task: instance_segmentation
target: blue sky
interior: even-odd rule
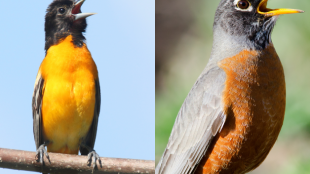
[[[88,47],[98,67],[101,86],[101,95],[102,101],[95,149],[101,157],[109,157],[155,160],[155,86],[154,75],[155,45],[155,0],[87,0],[82,7],[82,12],[94,12],[98,14],[87,18],[88,26],[85,34]],[[46,9],[50,1],[1,1],[0,55],[1,59],[0,68],[0,95],[2,99],[0,103],[0,148],[6,148],[30,151],[36,151],[33,137],[31,100],[36,76],[39,66],[45,55],[44,48],[44,18]],[[0,169],[0,173],[27,173],[29,172]]]

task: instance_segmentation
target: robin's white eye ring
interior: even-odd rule
[[[237,10],[242,11],[252,11],[253,9],[253,8],[248,0],[235,0],[234,3],[235,6]]]
[[[247,9],[249,6],[250,5],[248,1],[246,0],[241,0],[237,3],[237,7],[239,7],[241,9]]]

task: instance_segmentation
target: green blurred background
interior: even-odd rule
[[[158,162],[165,148],[176,116],[184,100],[192,86],[207,63],[211,51],[212,43],[212,28],[215,11],[220,0],[172,0],[168,1],[164,0],[156,0],[156,93],[156,163]],[[272,33],[272,40],[283,65],[286,77],[287,91],[287,103],[284,123],[279,138],[268,156],[261,166],[254,170],[251,174],[310,174],[310,17],[310,0],[271,0],[267,3],[269,8],[292,8],[301,9],[307,12],[300,14],[281,15]]]

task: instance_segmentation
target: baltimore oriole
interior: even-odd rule
[[[81,0],[77,2],[73,0],[54,0],[49,6],[45,18],[45,44],[46,56],[41,64],[36,78],[32,102],[33,114],[33,128],[38,160],[43,164],[43,159],[44,153],[49,160],[48,152],[54,152],[72,154],[78,154],[79,150],[83,156],[88,154],[88,162],[90,163],[93,156],[93,167],[95,168],[97,159],[101,163],[99,155],[93,150],[96,136],[100,106],[100,88],[98,74],[96,65],[84,41],[85,37],[83,35],[87,26],[85,18],[94,14],[92,13],[81,13],[80,9],[85,0]],[[47,151],[44,147],[47,146]]]

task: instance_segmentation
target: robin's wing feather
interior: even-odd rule
[[[198,79],[185,100],[178,114],[170,136],[168,144],[161,159],[156,168],[156,174],[185,174],[190,173],[193,171],[204,155],[212,138],[220,131],[224,124],[226,119],[226,116],[223,111],[222,98],[222,94],[224,89],[226,76],[224,71],[215,64],[210,63]]]
[[[101,99],[100,86],[99,79],[97,80],[95,80],[96,94],[96,98],[94,115],[92,124],[89,131],[88,132],[86,137],[83,141],[83,144],[88,146],[89,147],[94,148],[95,141],[96,137],[98,121],[100,110]],[[88,149],[81,147],[80,148],[81,155],[86,155],[89,153]]]
[[[44,80],[39,72],[37,76],[34,88],[34,91],[32,99],[32,103],[33,121],[33,127],[34,137],[37,150],[41,144],[42,145],[44,142],[42,132],[42,111],[41,109],[43,96],[44,90]]]

